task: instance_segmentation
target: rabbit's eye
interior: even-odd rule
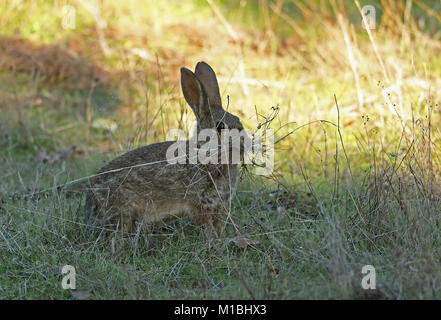
[[[216,128],[219,134],[221,133],[221,130],[225,129],[225,124],[221,121],[219,121],[218,123],[217,121]]]

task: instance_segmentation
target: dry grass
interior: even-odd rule
[[[0,121],[1,170],[0,179],[0,267],[0,298],[70,298],[69,294],[59,288],[61,266],[67,263],[77,266],[79,289],[92,290],[94,298],[375,298],[439,298],[441,294],[440,244],[441,180],[440,134],[441,56],[439,1],[376,1],[377,28],[369,33],[362,29],[357,1],[252,1],[201,1],[142,3],[135,1],[91,3],[102,7],[96,12],[83,1],[75,1],[77,28],[73,30],[60,29],[62,1],[50,1],[39,7],[32,1],[3,2],[0,8],[0,107],[4,116]],[[268,177],[255,176],[244,170],[238,195],[232,206],[232,219],[237,228],[229,227],[223,239],[212,241],[203,238],[187,219],[179,222],[160,238],[141,234],[111,244],[93,235],[81,219],[81,185],[64,187],[65,182],[80,181],[94,172],[104,161],[137,146],[165,140],[167,131],[178,127],[190,132],[194,117],[184,104],[178,83],[179,66],[193,67],[200,59],[209,62],[217,72],[224,102],[229,98],[229,111],[239,115],[249,129],[260,127],[270,115],[276,115],[269,125],[276,131],[275,171]],[[370,293],[360,289],[361,266],[372,263],[377,269],[378,290]],[[252,246],[244,250],[234,245],[237,236],[252,240]]]

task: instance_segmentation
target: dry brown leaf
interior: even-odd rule
[[[37,152],[34,157],[34,160],[37,161],[52,163],[59,161],[66,161],[71,160],[80,155],[84,152],[75,146],[71,146],[66,148],[55,153],[48,153],[44,148]]]
[[[36,153],[34,157],[35,161],[47,162],[51,160],[51,157],[44,148]]]
[[[256,240],[249,239],[242,236],[237,236],[230,241],[232,241],[236,244],[235,245],[243,249],[245,249],[249,246],[260,243]]]
[[[58,153],[54,155],[54,159],[55,161],[66,160],[71,160],[74,156],[76,150],[76,146],[70,146],[58,152]]]

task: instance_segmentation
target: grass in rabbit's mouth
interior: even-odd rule
[[[61,287],[61,268],[68,264],[76,268],[77,290],[89,291],[92,298],[246,298],[269,299],[306,298],[441,298],[441,235],[440,140],[441,52],[439,2],[405,1],[369,1],[377,10],[377,27],[369,37],[363,29],[356,4],[346,4],[344,8],[332,2],[262,1],[226,1],[146,2],[124,1],[103,3],[98,17],[77,1],[75,30],[61,28],[61,1],[7,3],[0,6],[0,170],[0,298],[74,298]],[[266,176],[256,176],[251,170],[243,170],[237,195],[231,205],[231,219],[222,238],[207,240],[189,219],[182,219],[157,235],[136,234],[121,240],[106,240],[81,221],[82,183],[62,185],[91,175],[107,161],[127,150],[166,139],[167,130],[178,128],[191,132],[194,116],[184,102],[179,86],[179,66],[193,67],[197,61],[206,60],[216,71],[225,105],[229,96],[229,112],[238,115],[248,130],[266,125],[276,133],[274,172]],[[369,264],[376,268],[377,291],[361,290],[362,267]]]

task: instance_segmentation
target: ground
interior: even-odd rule
[[[196,299],[337,299],[441,299],[441,191],[440,187],[441,5],[439,1],[289,1],[154,1],[86,2],[87,1],[11,1],[0,7],[0,299]],[[253,166],[242,168],[239,189],[230,209],[231,219],[222,238],[208,238],[188,219],[181,219],[159,234],[137,234],[121,239],[105,238],[83,222],[84,189],[88,178],[107,161],[126,151],[152,142],[165,141],[169,129],[179,128],[191,133],[194,116],[185,104],[179,85],[179,67],[193,68],[199,60],[208,62],[217,73],[224,105],[241,119],[247,129],[263,131],[265,122],[276,134],[274,171],[268,176],[257,176]],[[362,28],[360,11],[366,3],[374,5],[376,27],[368,32]],[[75,266],[76,290],[62,289],[62,266]],[[362,290],[364,265],[373,265],[376,272],[376,290]]]

